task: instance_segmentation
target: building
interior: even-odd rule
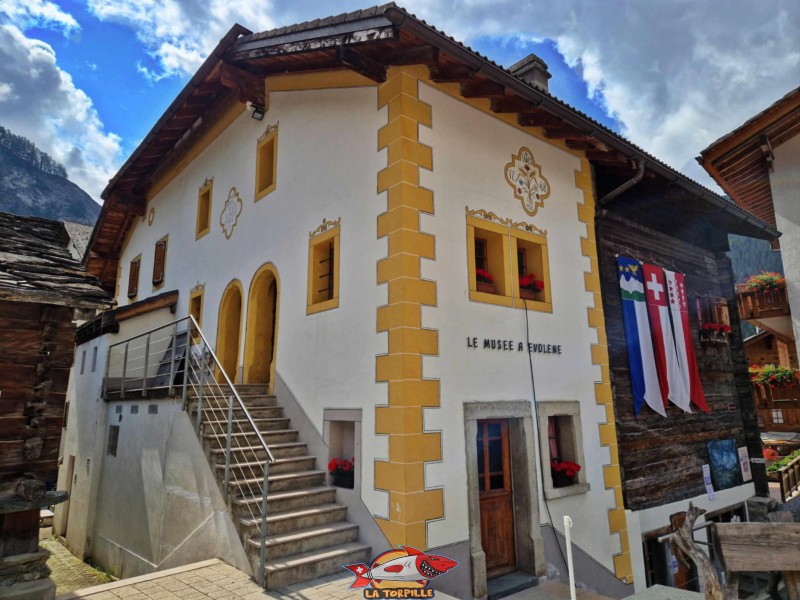
[[[797,200],[800,189],[800,137],[798,127],[800,123],[800,88],[796,88],[756,115],[703,150],[697,160],[734,201],[768,223],[775,225],[782,233],[779,246],[786,280],[785,289],[757,291],[740,289],[738,303],[741,316],[774,335],[781,350],[779,364],[791,367],[790,354],[797,354],[797,341],[800,328],[800,258],[800,230]],[[765,431],[800,431],[800,387],[796,385],[775,397],[770,390],[757,390]],[[792,353],[780,346],[793,344]]]
[[[235,25],[104,191],[105,204],[89,246],[87,265],[117,297],[118,306],[78,331],[78,354],[110,356],[106,371],[75,373],[73,387],[79,406],[71,414],[64,454],[92,467],[75,471],[70,506],[58,511],[55,527],[73,550],[126,577],[218,554],[260,577],[259,550],[266,547],[267,586],[275,587],[356,562],[403,544],[457,559],[459,567],[433,581],[433,586],[463,598],[483,598],[505,573],[563,577],[563,517],[572,517],[578,582],[615,598],[633,593],[634,573],[644,573],[639,516],[626,509],[621,451],[612,385],[610,329],[620,318],[605,314],[603,300],[618,283],[615,267],[598,255],[597,224],[633,223],[639,235],[629,247],[665,251],[680,243],[688,266],[715,278],[704,287],[726,294],[730,267],[719,256],[726,230],[772,239],[775,230],[697,185],[547,93],[547,68],[535,57],[503,69],[392,4],[257,34]],[[739,359],[722,363],[727,431],[740,442],[754,443],[740,408]],[[333,458],[355,461],[353,487],[326,488],[324,467]],[[703,491],[698,448],[681,464],[694,478],[668,497],[671,502],[694,497]],[[270,465],[266,546],[260,541],[264,464]],[[555,457],[581,465],[572,476],[550,469]],[[681,234],[667,234],[680,214],[698,218]],[[724,495],[734,505],[754,492],[752,483]]]
[[[72,242],[64,225],[56,221],[0,213],[0,458],[0,597],[53,598],[56,589],[45,563],[50,553],[39,548],[39,509],[65,501],[67,494],[56,483],[62,427],[68,416],[67,388],[73,356],[75,320],[110,305],[110,298],[71,255],[68,247]]]

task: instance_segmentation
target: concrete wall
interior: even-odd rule
[[[182,408],[182,400],[143,400],[110,402],[108,406],[106,426],[120,426],[116,456],[105,455],[98,492],[97,513],[92,557],[100,566],[119,577],[129,577],[216,557],[250,573],[250,566],[215,479],[186,412]],[[149,405],[157,406],[158,414],[149,414]],[[132,414],[132,407],[138,407],[138,414]]]
[[[774,150],[775,158],[773,165],[774,169],[770,176],[770,181],[777,228],[782,234],[780,239],[781,255],[784,268],[791,311],[795,342],[800,342],[800,135],[797,135]]]

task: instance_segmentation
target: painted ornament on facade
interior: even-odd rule
[[[147,222],[148,226],[152,226],[154,221],[155,215],[155,208],[151,207],[148,214],[147,218]]]
[[[541,166],[537,164],[531,151],[525,147],[521,147],[517,155],[512,155],[512,161],[505,166],[505,178],[507,182],[514,190],[515,197],[521,201],[523,208],[529,215],[534,216],[539,208],[550,195],[550,184],[541,172]]]
[[[225,235],[226,239],[230,239],[233,233],[234,229],[238,222],[238,219],[242,211],[243,204],[239,194],[235,187],[232,187],[225,202],[219,221]]]

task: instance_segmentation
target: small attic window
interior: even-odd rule
[[[266,133],[260,139],[257,146],[256,169],[255,201],[257,201],[272,192],[276,187],[277,152],[278,132],[277,127],[269,126]]]

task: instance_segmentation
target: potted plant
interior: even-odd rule
[[[785,286],[785,280],[784,276],[776,272],[771,272],[763,271],[760,273],[749,277],[745,282],[745,289],[757,291],[773,291]]]
[[[761,365],[751,365],[749,368],[750,379],[752,383],[766,386],[773,388],[787,387],[797,383],[798,379],[798,370],[790,367],[772,364]]]
[[[520,297],[524,299],[532,300],[536,300],[536,294],[540,292],[544,289],[544,282],[536,279],[535,274],[528,274],[519,277]]]
[[[581,466],[575,462],[567,461],[561,461],[557,456],[551,460],[551,472],[554,488],[567,487],[576,484],[577,473],[581,470]]]
[[[333,458],[328,465],[328,470],[333,479],[333,486],[351,489],[354,489],[354,458],[348,459],[341,459]]]
[[[724,323],[716,323],[710,322],[701,325],[699,333],[699,339],[702,345],[727,345],[729,342],[729,335],[732,330],[731,326]]]
[[[496,294],[497,292],[493,277],[487,270],[481,269],[476,269],[476,285],[477,291],[485,293]]]

